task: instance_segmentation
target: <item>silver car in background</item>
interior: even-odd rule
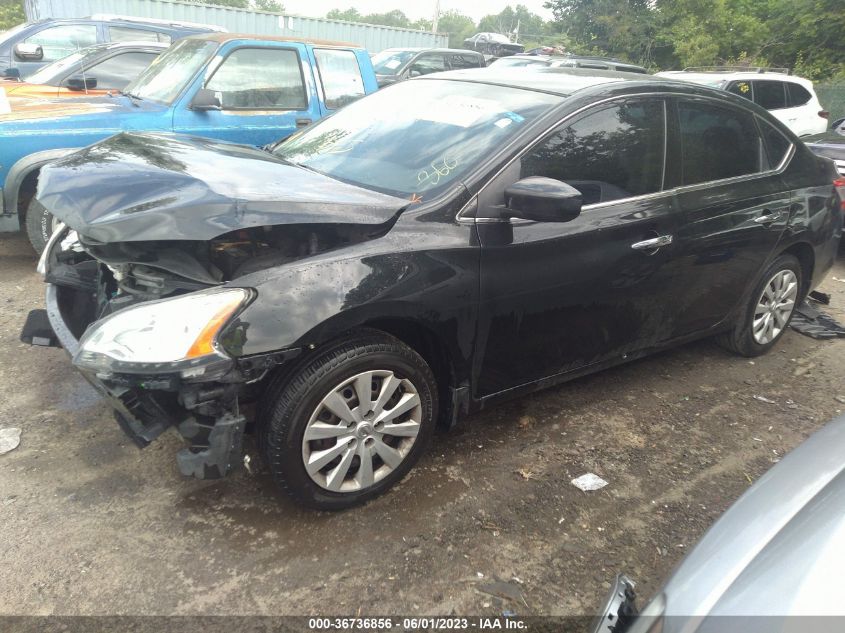
[[[594,629],[595,633],[765,633],[845,630],[845,606],[842,578],[845,567],[845,415],[824,426],[765,474],[716,522],[681,563],[663,587],[637,617],[633,604],[633,583],[620,574]]]

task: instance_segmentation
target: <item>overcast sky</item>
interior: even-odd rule
[[[421,18],[432,18],[434,13],[435,0],[416,0],[412,2],[404,2],[400,0],[281,0],[287,14],[322,17],[330,10],[336,8],[343,10],[354,6],[361,14],[384,13],[396,9],[403,11],[412,21]],[[485,15],[498,13],[508,5],[522,4],[546,19],[551,19],[551,12],[543,7],[544,0],[463,0],[441,0],[441,12],[453,9],[461,12],[471,17],[477,22]]]

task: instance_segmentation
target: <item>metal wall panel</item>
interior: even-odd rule
[[[27,19],[86,17],[95,14],[109,14],[193,22],[222,26],[232,32],[323,39],[348,42],[362,46],[372,53],[394,47],[448,47],[448,36],[413,30],[300,16],[280,15],[266,12],[175,2],[171,0],[24,0]]]

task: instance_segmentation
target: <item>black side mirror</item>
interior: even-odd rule
[[[82,91],[95,89],[97,85],[97,79],[94,77],[84,77],[81,75],[76,75],[67,79],[65,83],[67,88],[74,91]]]
[[[221,110],[222,108],[220,100],[212,90],[205,88],[201,88],[197,92],[192,101],[190,106],[191,110],[204,111]]]
[[[22,42],[15,45],[14,50],[15,56],[19,59],[26,61],[41,61],[43,58],[43,50],[41,45]]]
[[[541,222],[564,222],[573,220],[580,214],[583,202],[581,192],[564,182],[544,177],[529,177],[518,181],[505,190],[505,205],[508,211],[512,216]]]
[[[16,68],[7,68],[3,73],[2,78],[9,79],[20,80],[21,76],[20,69]]]

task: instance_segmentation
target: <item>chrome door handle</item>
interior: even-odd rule
[[[662,235],[657,237],[632,244],[631,247],[637,250],[651,250],[670,245],[673,241],[673,235]]]
[[[772,223],[780,219],[782,215],[780,212],[774,212],[765,214],[758,217],[753,220],[756,223],[761,224],[765,224]]]

